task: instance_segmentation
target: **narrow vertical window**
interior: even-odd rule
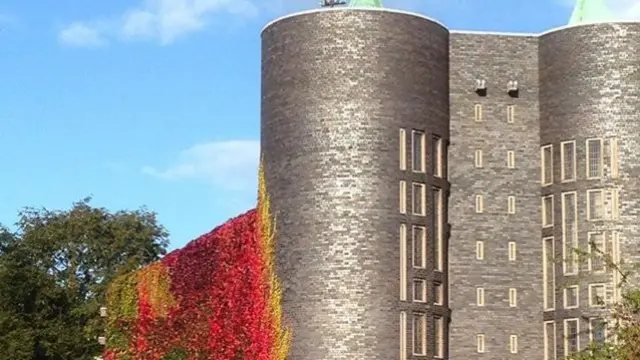
[[[434,291],[433,289],[434,297],[434,304],[437,305],[443,305],[444,303],[444,287],[442,283],[434,283]]]
[[[412,183],[412,211],[414,215],[418,215],[423,216],[426,214],[426,185],[421,183]]]
[[[443,228],[442,224],[443,220],[443,201],[442,190],[439,188],[435,187],[431,190],[433,191],[432,212],[432,218],[433,224],[432,224],[434,240],[433,253],[433,258],[435,270],[439,271],[443,271]]]
[[[515,167],[515,151],[508,151],[507,154],[507,167],[510,169],[514,169]]]
[[[438,177],[442,177],[442,140],[440,137],[434,136],[432,140],[432,149],[431,153],[432,159],[431,163],[432,165],[432,170],[433,176]]]
[[[544,323],[544,360],[556,360],[556,328],[555,321],[548,321]]]
[[[542,222],[543,228],[553,226],[554,220],[554,200],[553,195],[550,195],[542,197]]]
[[[443,317],[439,316],[435,316],[434,319],[435,353],[434,356],[437,358],[444,358],[444,321]]]
[[[474,157],[474,164],[476,168],[482,168],[483,166],[483,154],[482,150],[475,150]]]
[[[400,233],[399,237],[400,243],[400,299],[402,301],[407,301],[407,229],[405,224],[400,224]]]
[[[416,131],[412,131],[412,168],[414,172],[425,172],[425,156],[426,138],[424,132]]]
[[[513,288],[510,288],[509,291],[509,306],[512,307],[517,307],[517,289]]]
[[[514,354],[518,353],[518,336],[516,335],[510,335],[510,353]]]
[[[406,213],[407,194],[407,190],[406,181],[400,181],[399,186],[399,211],[402,215]]]
[[[480,353],[484,353],[485,351],[485,338],[484,334],[479,334],[476,336],[477,348],[477,352]]]
[[[571,356],[579,351],[579,324],[578,319],[565,319],[564,322],[564,341],[565,357]]]
[[[507,108],[507,123],[514,123],[515,119],[515,106],[513,105],[508,105]]]
[[[564,274],[569,275],[578,274],[578,258],[576,252],[578,245],[577,222],[577,199],[576,192],[562,193],[562,220],[563,262]]]
[[[426,319],[426,314],[422,313],[413,313],[413,355],[426,355],[426,336],[427,332]]]
[[[570,309],[579,307],[579,289],[578,285],[570,285],[572,286],[568,286],[563,289],[564,295],[564,306],[566,309]]]
[[[484,288],[477,288],[477,306],[484,306],[485,300],[484,296],[485,296]]]
[[[587,216],[588,220],[602,220],[604,217],[605,210],[604,195],[604,191],[600,189],[596,190],[587,190]]]
[[[601,273],[605,271],[605,264],[606,246],[604,233],[598,232],[592,232],[588,234],[589,249],[589,253],[588,264],[589,270],[595,273]]]
[[[475,198],[475,212],[478,213],[482,213],[483,211],[483,196],[481,195],[476,195]]]
[[[544,284],[543,288],[544,306],[545,311],[553,310],[555,307],[555,271],[554,238],[550,237],[543,239],[543,254],[542,258],[543,262],[543,280]]]
[[[553,145],[546,145],[541,148],[541,180],[542,186],[547,186],[553,183]]]
[[[611,218],[614,219],[618,219],[619,217],[619,190],[617,189],[611,189],[610,194],[611,201],[610,204],[610,208]]]
[[[414,279],[413,282],[413,301],[416,302],[426,302],[426,298],[427,294],[426,289],[427,284],[426,280],[420,279]]]
[[[399,166],[400,170],[406,170],[406,163],[407,159],[406,154],[406,130],[404,129],[400,129],[399,132]]]
[[[483,260],[484,258],[484,242],[482,241],[476,241],[476,259],[479,260]]]
[[[507,208],[509,214],[515,214],[516,212],[516,205],[515,196],[508,196],[508,204]]]
[[[576,145],[575,141],[567,141],[561,143],[561,181],[565,182],[576,181]]]
[[[619,158],[618,141],[615,137],[610,140],[611,163],[611,170],[610,168],[611,174],[611,178],[618,178],[619,174]]]
[[[607,299],[606,296],[606,284],[589,284],[589,307],[605,307]]]
[[[517,249],[516,242],[511,241],[511,242],[508,243],[508,260],[511,261],[516,261],[517,257]]]
[[[605,320],[601,318],[591,318],[589,321],[589,325],[590,341],[596,344],[600,345],[605,343],[607,339],[607,324]]]
[[[413,226],[412,243],[413,241],[413,268],[426,268],[426,228],[421,226]]]
[[[407,360],[407,326],[406,313],[407,312],[404,311],[400,312],[400,359],[403,360]]]
[[[474,120],[477,122],[481,122],[483,119],[483,112],[482,105],[480,104],[475,104],[474,109]]]
[[[602,139],[589,139],[586,141],[587,155],[587,179],[595,179],[603,177],[603,162],[602,143]]]

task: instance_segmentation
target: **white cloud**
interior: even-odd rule
[[[77,22],[78,23],[73,23],[61,31],[58,36],[60,42],[66,45],[72,46],[91,47],[97,47],[105,44],[105,40],[96,26],[89,26],[89,25]]]
[[[142,168],[143,173],[165,180],[182,180],[191,179],[208,181],[214,186],[222,189],[233,190],[255,190],[257,179],[257,173],[259,162],[259,141],[251,140],[234,140],[232,141],[215,141],[196,145],[181,152],[177,161],[170,166],[161,170],[148,166]]]
[[[95,46],[96,41],[103,43],[108,39],[131,40],[154,40],[164,45],[169,44],[186,35],[203,29],[211,23],[214,15],[222,13],[230,15],[249,17],[256,16],[258,9],[251,0],[144,0],[140,5],[125,10],[119,15],[110,18],[93,21],[81,21],[73,23],[61,31],[60,39],[63,43],[80,46]],[[77,38],[83,39],[86,41],[73,41]]]

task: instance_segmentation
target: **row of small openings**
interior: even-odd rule
[[[474,120],[477,122],[481,122],[484,120],[483,113],[483,108],[482,104],[475,104],[474,109]],[[513,105],[507,105],[506,109],[506,113],[507,123],[511,124],[515,122],[515,106]]]
[[[407,325],[407,312],[403,311],[400,314],[400,360],[407,360],[408,353],[411,352],[413,356],[427,356],[427,347],[432,343],[434,347],[434,357],[440,359],[444,357],[445,342],[444,335],[445,322],[443,316],[433,316],[433,332],[434,338],[429,339],[427,335],[429,334],[428,317],[427,313],[418,312],[414,312],[412,318],[411,325]],[[411,350],[408,351],[407,331],[409,327],[411,329],[412,339]]]
[[[506,91],[509,96],[517,98],[519,95],[519,91],[518,82],[514,80],[507,81]],[[487,85],[486,80],[482,79],[477,79],[476,81],[475,92],[480,96],[487,96]]]
[[[476,241],[476,260],[484,260],[485,258],[485,246],[484,241],[478,240],[480,241]],[[512,241],[508,243],[508,260],[511,261],[516,261],[517,257],[517,247],[516,242]]]
[[[476,338],[477,352],[480,353],[485,353],[486,351],[485,339],[485,335],[483,334],[477,334]],[[518,336],[516,335],[510,335],[510,342],[509,347],[510,353],[515,354],[519,353],[518,352]]]
[[[619,189],[615,188],[611,189],[602,189],[590,189],[586,190],[586,220],[590,221],[611,220],[618,219],[620,215],[619,194]],[[543,228],[552,227],[555,221],[554,214],[555,204],[554,199],[554,195],[547,195],[542,197],[541,201],[542,225]],[[567,215],[567,209],[561,209],[563,216]],[[578,192],[573,192],[562,193],[572,196]],[[576,215],[577,216],[576,210],[572,210]],[[565,201],[565,207],[567,206]]]
[[[608,149],[605,149],[605,139],[599,138],[592,138],[585,141],[585,176],[587,180],[602,179],[605,175],[605,155],[608,155],[609,177],[614,179],[619,177],[619,157],[618,142],[617,138],[610,138],[608,142]],[[576,181],[578,173],[576,144],[576,140],[568,140],[560,143],[560,181],[563,183]],[[548,144],[541,147],[541,182],[542,186],[551,186],[554,182],[554,151],[553,144]]]
[[[484,199],[483,195],[476,195],[475,198],[475,212],[478,213],[484,213]],[[515,196],[508,196],[507,199],[507,213],[510,214],[515,214],[516,212],[516,200]]]
[[[480,168],[484,167],[484,161],[483,150],[475,150],[474,157],[474,165],[476,168]],[[511,150],[510,150],[508,151],[507,152],[506,162],[507,164],[507,168],[511,169],[515,169],[515,151]]]
[[[580,320],[577,318],[563,320],[563,335],[560,339],[564,342],[563,347],[564,356],[568,357],[576,353],[580,350]],[[557,346],[556,321],[544,321],[544,360],[553,360],[557,359],[556,354]],[[598,344],[604,344],[608,339],[608,325],[606,320],[600,317],[588,318],[588,329],[589,341]]]
[[[477,287],[476,290],[476,305],[480,307],[484,307],[485,305],[485,289],[481,287]],[[509,307],[517,307],[517,289],[515,288],[510,288],[509,291],[508,295],[509,299]]]

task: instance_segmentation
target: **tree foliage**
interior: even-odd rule
[[[607,326],[608,330],[606,343],[591,343],[583,351],[569,357],[570,360],[640,360],[640,290],[631,283],[637,282],[638,264],[627,264],[623,261],[613,259],[610,254],[604,253],[597,248],[596,244],[590,243],[591,251],[587,252],[578,249],[574,249],[578,256],[584,260],[597,258],[605,263],[610,272],[618,274],[620,282],[613,285],[618,287],[622,293],[621,300],[611,306],[611,315],[608,320]]]
[[[158,260],[165,253],[168,243],[167,232],[157,221],[155,214],[144,209],[111,213],[107,209],[90,207],[90,197],[73,204],[71,209],[63,211],[27,208],[20,211],[16,232],[12,233],[4,227],[0,231],[0,359],[25,360],[88,360],[100,355],[103,349],[96,339],[105,332],[105,322],[99,315],[99,309],[104,303],[107,284],[122,274],[129,273]]]

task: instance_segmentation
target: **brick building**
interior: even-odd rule
[[[557,359],[605,337],[607,308],[601,304],[620,298],[616,275],[597,258],[581,262],[571,249],[608,253],[617,261],[638,261],[636,238],[640,237],[640,135],[640,22],[605,22],[604,9],[577,4],[570,25],[540,34],[521,34],[454,31],[422,15],[380,8],[347,7],[312,10],[283,17],[267,25],[262,34],[262,103],[261,140],[267,179],[278,227],[278,264],[284,287],[284,310],[295,332],[290,360],[450,359],[454,360]]]

